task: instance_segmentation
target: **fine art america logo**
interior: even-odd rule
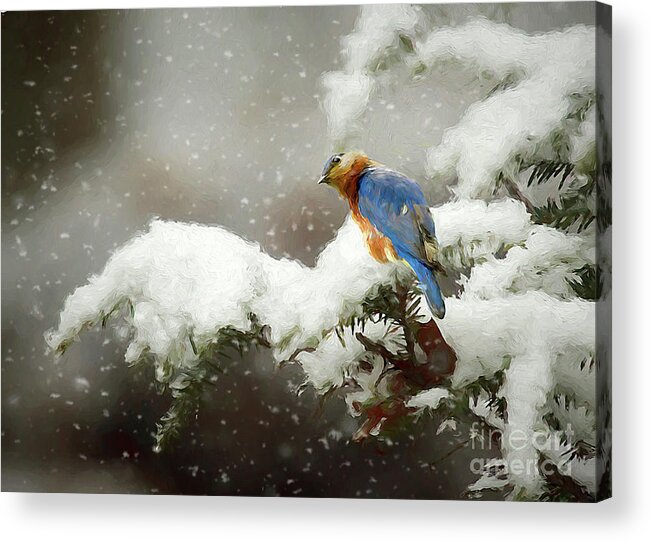
[[[573,447],[574,437],[574,431],[569,423],[564,432],[534,431],[525,431],[517,428],[506,432],[496,428],[489,428],[475,421],[470,430],[471,449],[487,451],[494,450],[501,451],[505,448],[511,452],[506,458],[475,457],[470,460],[470,469],[474,474],[491,476],[506,481],[509,475],[522,476],[534,476],[538,473],[548,476],[558,473],[567,476],[571,476],[571,460],[570,453]]]

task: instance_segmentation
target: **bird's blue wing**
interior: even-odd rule
[[[358,197],[358,204],[361,214],[366,217],[377,230],[391,240],[399,256],[404,258],[408,255],[422,259],[425,264],[429,261],[425,244],[427,239],[431,239],[435,244],[435,230],[434,223],[428,209],[426,200],[418,184],[401,174],[384,168],[372,168],[362,175],[359,182]]]
[[[443,271],[437,260],[438,246],[436,241],[434,223],[428,208],[426,200],[418,184],[397,172],[382,168],[372,168],[361,176],[358,187],[358,204],[360,213],[367,218],[378,231],[390,239],[399,257],[404,259],[414,271],[433,314],[442,319],[445,314],[445,304],[434,271]]]

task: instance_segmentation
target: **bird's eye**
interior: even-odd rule
[[[331,163],[339,163],[341,160],[340,156],[334,156],[331,161],[333,162]]]

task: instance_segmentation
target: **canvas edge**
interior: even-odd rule
[[[601,292],[596,303],[596,403],[596,452],[595,473],[597,484],[596,502],[612,498],[612,294],[612,237],[610,232],[612,225],[612,6],[599,2],[595,2],[596,67],[595,80],[597,111],[596,119],[597,199],[596,209],[597,219],[597,236],[596,240],[597,254],[597,275],[601,284]]]

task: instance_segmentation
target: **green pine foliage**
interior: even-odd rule
[[[164,374],[161,392],[171,389],[172,401],[170,406],[157,425],[154,450],[160,452],[168,448],[180,435],[183,428],[192,415],[197,413],[205,390],[223,371],[220,366],[220,362],[230,358],[233,353],[240,356],[251,347],[262,346],[269,347],[266,337],[266,329],[258,324],[256,316],[250,313],[251,331],[243,332],[231,327],[221,328],[213,341],[199,350],[191,333],[189,341],[194,354],[198,355],[199,361],[194,367],[180,369],[173,367],[169,363],[164,366]]]

